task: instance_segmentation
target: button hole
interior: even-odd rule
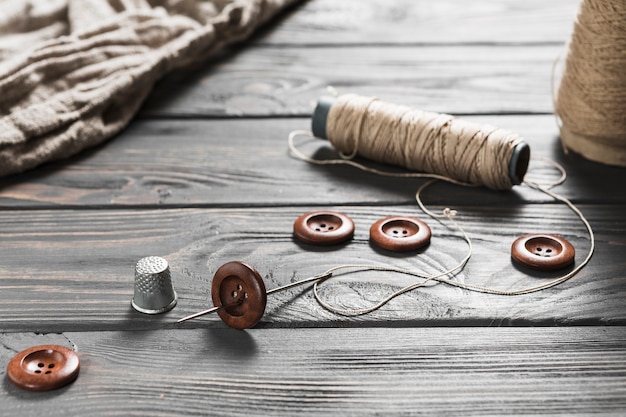
[[[51,374],[52,371],[49,370],[44,373],[46,374]]]
[[[233,298],[236,298],[238,294],[237,291],[233,291],[231,295],[232,295]]]
[[[37,366],[41,368],[43,368],[45,366],[44,363],[38,363],[38,365]]]
[[[55,367],[55,364],[51,363],[53,364],[49,364],[48,367],[49,368],[51,369]]]
[[[43,371],[40,370],[35,370],[35,373],[39,374]]]

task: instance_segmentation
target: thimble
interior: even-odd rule
[[[131,304],[134,309],[142,313],[151,314],[159,314],[171,310],[176,305],[177,299],[177,295],[173,288],[168,262],[163,258],[155,256],[141,258],[137,263],[135,269],[134,295]]]

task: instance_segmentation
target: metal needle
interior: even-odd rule
[[[266,294],[270,294],[288,289],[297,286],[322,279],[332,276],[332,272],[328,271],[328,272],[318,275],[299,281],[295,282],[276,288],[267,291]],[[231,306],[242,303],[244,301],[243,297],[234,303],[228,305],[216,306],[206,310],[195,313],[177,320],[177,323],[179,323],[195,318],[208,314],[214,313]]]
[[[208,314],[209,314],[220,311],[222,309],[226,308],[226,306],[217,306],[206,310],[198,312],[188,316],[182,318],[176,321],[179,323],[195,318]]]
[[[328,272],[318,275],[299,281],[294,282],[277,288],[272,289],[267,291],[266,294],[269,295],[273,293],[283,291],[293,287],[299,286],[307,283],[319,280],[330,277],[332,274],[332,272]]]

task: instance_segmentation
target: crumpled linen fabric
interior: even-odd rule
[[[129,123],[158,79],[174,69],[208,59],[211,52],[224,45],[243,40],[287,5],[297,0],[0,0],[0,176],[22,172],[46,162],[68,157],[111,138]]]

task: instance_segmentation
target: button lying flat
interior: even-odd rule
[[[296,238],[305,243],[313,245],[335,245],[346,241],[352,238],[354,233],[354,222],[346,215],[338,212],[330,211],[316,211],[302,214],[294,223],[294,234]]]
[[[380,247],[392,251],[399,252],[416,250],[425,246],[430,242],[431,235],[431,231],[428,225],[422,221],[416,218],[400,216],[391,216],[379,220],[372,225],[370,229],[370,240]]]
[[[56,389],[66,385],[75,380],[78,375],[80,364],[78,356],[75,352],[65,347],[56,345],[41,345],[29,348],[16,354],[10,361],[7,367],[7,374],[10,381],[18,387],[26,390],[37,391],[43,391]]]
[[[511,256],[517,262],[527,267],[540,270],[556,270],[564,268],[570,265],[574,262],[575,254],[575,249],[567,240],[557,235],[539,234],[528,234],[520,237],[513,242],[511,249]]]
[[[263,315],[266,306],[267,296],[263,279],[255,269],[244,263],[236,261],[232,261],[223,265],[216,271],[212,283],[212,300],[216,307],[223,306],[224,308],[218,311],[218,315],[228,326],[238,329],[244,329],[252,327],[258,323]]]

